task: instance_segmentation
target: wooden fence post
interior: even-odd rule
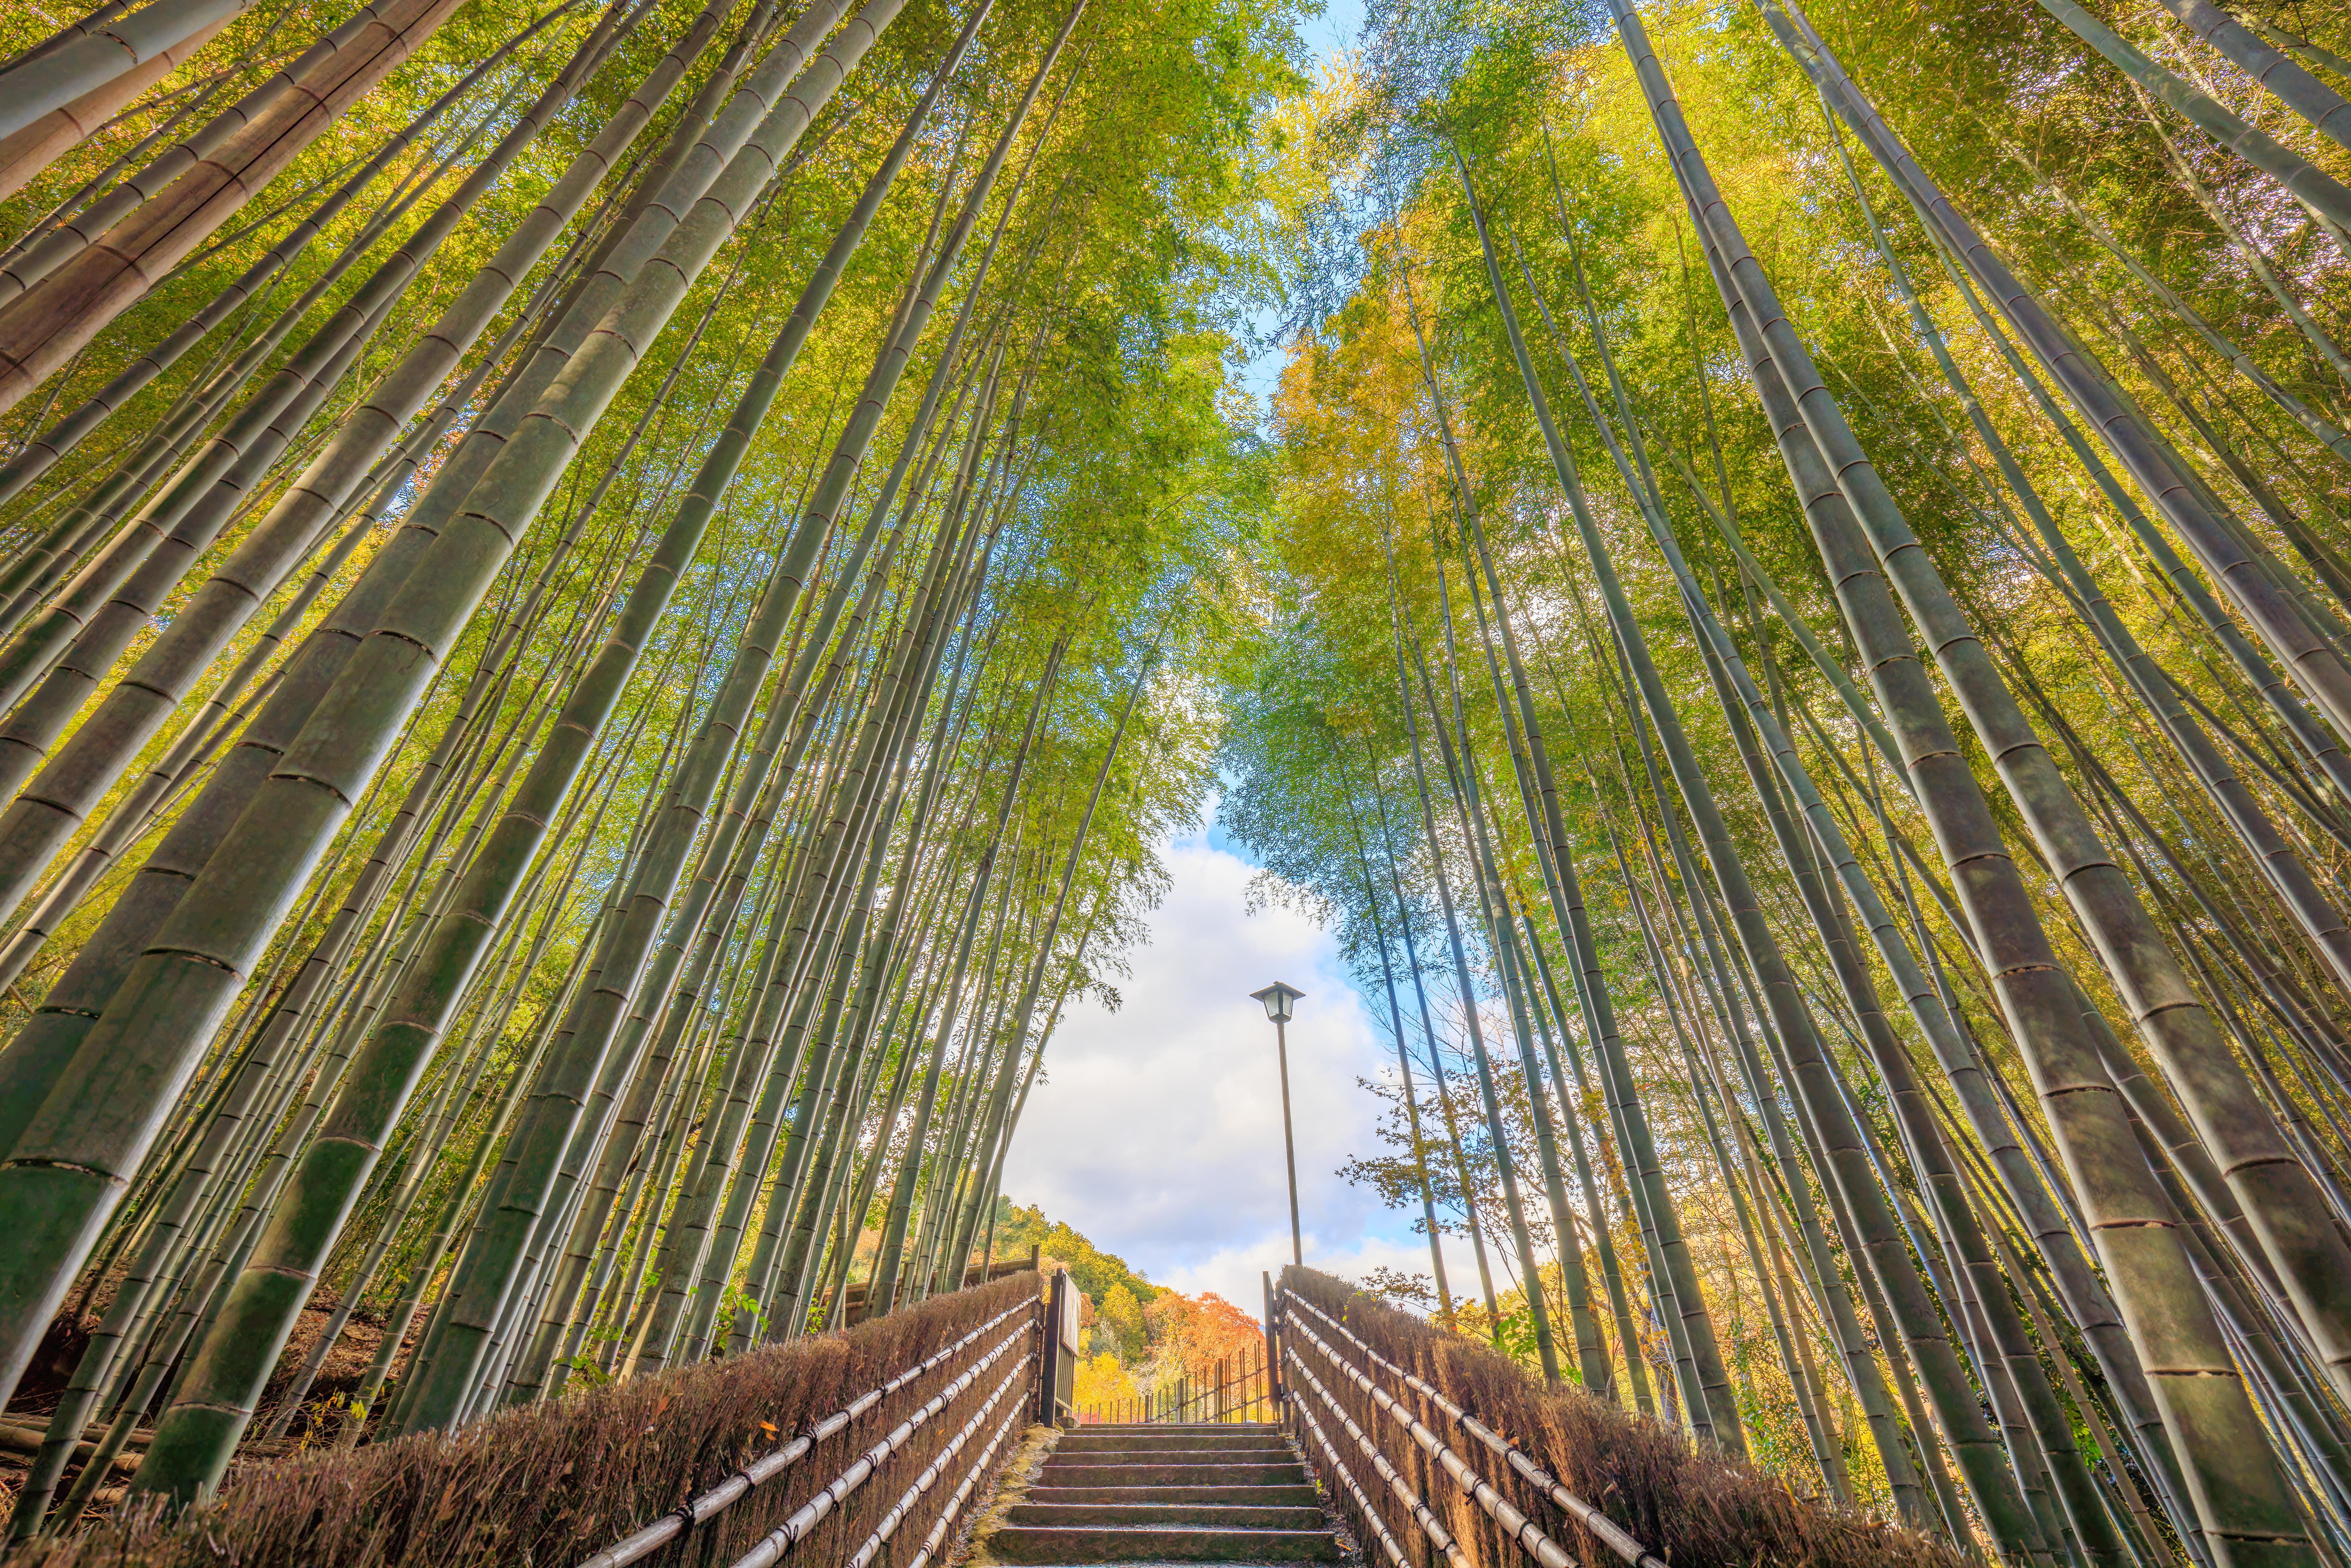
[[[1280,1356],[1279,1324],[1275,1291],[1270,1271],[1261,1271],[1264,1291],[1265,1309],[1264,1328],[1268,1363],[1268,1382],[1270,1396],[1274,1405],[1273,1418],[1278,1422],[1281,1416],[1280,1406],[1282,1397]]]

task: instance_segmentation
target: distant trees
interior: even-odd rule
[[[1123,1287],[1138,1305],[1148,1305],[1163,1292],[1133,1270],[1122,1258],[1099,1250],[1092,1241],[1067,1224],[1048,1219],[1040,1207],[1020,1207],[1006,1197],[998,1198],[997,1255],[1000,1258],[1026,1251],[1031,1246],[1039,1247],[1046,1257],[1069,1269],[1073,1281],[1100,1312],[1113,1288]]]
[[[1150,1334],[1144,1309],[1126,1284],[1113,1284],[1097,1305],[1095,1313],[1100,1333],[1114,1347],[1123,1362],[1133,1363],[1142,1359]]]
[[[1263,1337],[1257,1319],[1211,1291],[1191,1298],[1154,1285],[1067,1224],[1048,1219],[1040,1207],[1019,1207],[1007,1198],[998,1199],[998,1256],[1038,1245],[1047,1268],[1064,1266],[1085,1296],[1092,1331],[1089,1347],[1128,1369],[1145,1371],[1150,1377],[1186,1376],[1199,1384],[1212,1376],[1217,1362],[1262,1354]]]
[[[1081,1410],[1098,1406],[1111,1406],[1138,1397],[1139,1386],[1118,1355],[1103,1351],[1080,1363],[1076,1373],[1072,1403]]]
[[[1156,1349],[1155,1364],[1163,1375],[1177,1370],[1198,1385],[1214,1380],[1219,1363],[1234,1364],[1262,1352],[1264,1339],[1259,1322],[1215,1292],[1205,1291],[1196,1300],[1169,1291],[1144,1311]]]

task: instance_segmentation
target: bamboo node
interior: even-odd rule
[[[2221,1173],[2224,1177],[2234,1176],[2240,1172],[2268,1166],[2301,1166],[2304,1162],[2289,1152],[2255,1156],[2238,1161],[2221,1167]]]

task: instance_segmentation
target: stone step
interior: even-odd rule
[[[1281,1437],[1276,1428],[1251,1426],[1197,1428],[1104,1427],[1085,1426],[1064,1434],[1057,1448],[1057,1452],[1089,1451],[1100,1449],[1208,1451],[1228,1451],[1283,1447]]]
[[[1279,1433],[1250,1430],[1226,1434],[1153,1434],[1128,1432],[1100,1433],[1082,1430],[1065,1433],[1058,1451],[1103,1449],[1228,1453],[1289,1446]]]
[[[1280,1462],[1292,1458],[1295,1452],[1284,1444],[1264,1444],[1243,1447],[1176,1448],[1173,1447],[1090,1447],[1071,1448],[1065,1444],[1056,1448],[1054,1458],[1087,1464],[1138,1464],[1214,1465]]]
[[[1306,1480],[1303,1465],[1295,1458],[1274,1461],[1225,1464],[1067,1462],[1055,1458],[1047,1460],[1039,1478],[1041,1484],[1077,1486],[1178,1486],[1210,1484],[1297,1484]]]
[[[1251,1431],[1278,1434],[1280,1424],[1273,1422],[1196,1422],[1091,1423],[1078,1429],[1084,1431],[1119,1431],[1157,1433]]]
[[[1029,1526],[1178,1525],[1259,1530],[1319,1530],[1326,1527],[1321,1510],[1313,1505],[1270,1506],[1252,1504],[1174,1503],[1153,1500],[1148,1502],[1085,1503],[1023,1502],[1008,1509],[1006,1518],[1010,1524]]]
[[[1176,1439],[1199,1438],[1284,1442],[1287,1437],[1277,1424],[1237,1421],[1182,1424],[1171,1423],[1088,1423],[1068,1429],[1064,1437],[1134,1437]]]
[[[1068,1431],[986,1539],[985,1550],[997,1563],[1082,1568],[1086,1565],[1165,1563],[1234,1565],[1338,1562],[1340,1550],[1301,1460],[1277,1427],[1264,1424],[1123,1424]]]
[[[1123,1505],[1196,1504],[1234,1506],[1314,1506],[1318,1497],[1312,1485],[1301,1482],[1289,1485],[1079,1486],[1040,1484],[1030,1487],[1025,1494],[1026,1501],[1040,1504],[1104,1504]]]
[[[1340,1561],[1336,1540],[1327,1530],[1291,1530],[1205,1528],[1167,1525],[1138,1526],[1040,1526],[1007,1523],[987,1536],[987,1550],[997,1560],[1014,1563],[1064,1564],[1154,1562],[1244,1563]]]

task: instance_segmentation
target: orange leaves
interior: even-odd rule
[[[1158,1345],[1158,1364],[1165,1370],[1179,1369],[1196,1380],[1206,1380],[1217,1362],[1262,1354],[1263,1337],[1257,1321],[1215,1292],[1204,1292],[1195,1300],[1168,1291],[1144,1311]]]

